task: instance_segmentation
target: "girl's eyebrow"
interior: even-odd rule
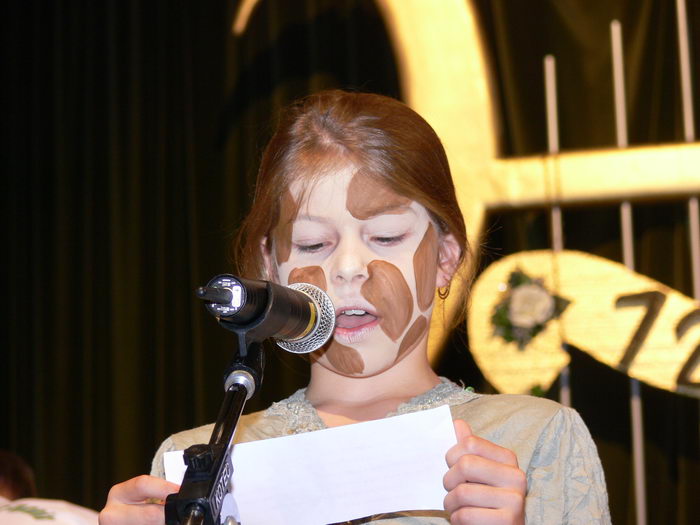
[[[295,220],[306,220],[314,222],[324,223],[328,222],[328,219],[322,217],[310,215],[298,215]]]
[[[363,220],[369,220],[381,215],[393,215],[402,214],[408,212],[413,212],[413,210],[409,204],[388,204],[390,205],[381,206],[369,211],[368,216]]]

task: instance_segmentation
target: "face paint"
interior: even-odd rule
[[[365,220],[383,213],[397,213],[410,204],[411,200],[395,193],[385,185],[378,182],[367,174],[360,170],[352,178],[347,189],[346,208],[355,219]]]
[[[428,327],[428,323],[425,317],[421,315],[413,323],[401,342],[396,360],[399,361],[403,355],[411,351],[427,332]]]
[[[417,298],[417,302],[421,311],[425,311],[432,303],[434,299],[438,260],[438,236],[432,224],[429,224],[421,242],[413,258]]]
[[[293,223],[298,211],[298,206],[290,191],[288,189],[282,196],[280,204],[280,214],[278,222],[272,232],[272,237],[274,241],[275,255],[278,264],[288,261],[291,253]]]
[[[384,372],[417,350],[425,351],[436,272],[430,272],[438,263],[438,236],[427,209],[418,203],[395,193],[382,184],[348,166],[317,178],[311,187],[301,182],[292,184],[286,208],[292,211],[280,210],[283,217],[293,217],[291,241],[291,251],[284,262],[278,263],[278,257],[273,257],[274,269],[280,283],[307,282],[326,290],[336,309],[337,323],[332,341],[324,348],[308,355],[314,364],[348,377],[369,377]],[[280,259],[285,257],[285,234],[281,218],[274,240],[279,246]]]
[[[288,280],[288,284],[299,283],[305,283],[313,285],[325,291],[327,290],[327,286],[325,274],[323,270],[320,266],[307,266],[309,267],[296,268],[291,271]]]
[[[376,307],[382,330],[395,342],[404,331],[410,321],[413,310],[413,298],[409,287],[401,271],[393,264],[380,260],[375,260],[370,262],[367,268],[369,277],[363,284],[361,288],[361,295]]]
[[[364,371],[365,365],[360,353],[356,350],[350,347],[341,344],[333,340],[324,355],[325,355],[332,366],[340,372],[349,375],[355,375],[360,374]]]

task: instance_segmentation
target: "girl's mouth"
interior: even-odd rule
[[[336,316],[336,321],[335,334],[343,343],[353,343],[358,342],[363,339],[371,331],[378,326],[379,321],[377,316],[358,308],[350,308],[342,311]]]

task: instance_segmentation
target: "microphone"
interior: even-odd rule
[[[295,283],[287,287],[267,281],[240,278],[227,274],[214,277],[207,285],[196,289],[196,295],[205,301],[207,310],[228,329],[252,334],[261,339],[273,338],[280,347],[292,353],[309,353],[323,346],[332,334],[335,326],[335,309],[328,295],[318,287],[305,283]]]

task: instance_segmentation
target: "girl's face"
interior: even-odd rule
[[[326,346],[312,354],[312,359],[328,369],[347,376],[367,377],[384,372],[418,347],[425,350],[436,285],[446,285],[450,277],[440,263],[440,246],[451,236],[441,239],[426,209],[418,203],[396,193],[349,166],[325,176],[302,193],[300,184],[293,184],[281,203],[280,221],[272,233],[272,253],[266,257],[269,271],[284,285],[300,282],[311,283],[327,292],[336,308],[336,326],[334,336]]]

